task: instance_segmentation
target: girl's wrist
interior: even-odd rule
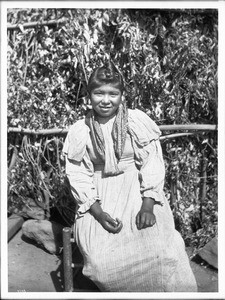
[[[95,202],[92,206],[91,204],[90,211],[92,215],[93,215],[96,220],[98,220],[100,216],[103,212],[102,208],[101,207],[98,202]]]
[[[153,213],[154,203],[155,205],[155,199],[150,197],[143,197],[142,206],[141,208],[144,210],[146,210]]]

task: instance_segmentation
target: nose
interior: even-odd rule
[[[106,104],[110,103],[110,99],[108,94],[105,94],[102,99],[102,103]]]

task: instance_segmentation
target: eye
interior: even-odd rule
[[[104,93],[100,91],[96,91],[95,90],[94,95],[102,95]]]

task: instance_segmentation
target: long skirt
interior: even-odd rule
[[[156,225],[138,231],[135,221],[136,216],[140,209],[142,202],[140,191],[140,185],[138,177],[138,171],[134,163],[127,166],[124,173],[116,176],[104,177],[101,170],[96,170],[94,176],[94,182],[101,200],[101,205],[104,211],[108,212],[113,218],[119,218],[123,224],[122,230],[117,234],[107,232],[95,219],[88,211],[81,217],[76,219],[75,228],[75,233],[76,241],[84,259],[84,263],[83,274],[93,281],[101,291],[106,292],[196,292],[197,288],[196,281],[190,266],[189,259],[185,251],[185,247],[184,242],[180,234],[175,230],[173,217],[169,204],[165,198],[163,191],[161,196],[163,200],[164,205],[154,205],[154,213],[156,217]]]

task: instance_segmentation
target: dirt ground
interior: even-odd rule
[[[62,256],[51,255],[34,243],[25,239],[22,235],[21,229],[8,243],[8,280],[9,284],[8,288],[8,292],[64,292],[63,279],[63,271]],[[218,270],[207,267],[201,262],[195,262],[191,261],[191,265],[197,281],[199,292],[218,292]],[[84,278],[77,276],[75,287],[83,289],[87,287],[92,291],[94,290],[94,286]],[[188,256],[192,252],[187,249]]]

